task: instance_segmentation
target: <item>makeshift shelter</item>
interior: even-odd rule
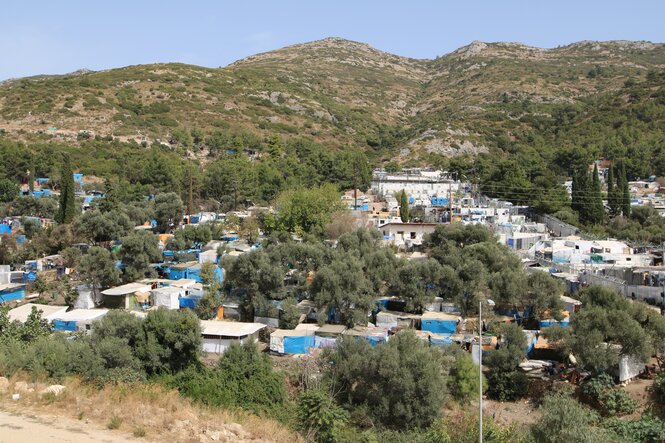
[[[318,349],[319,348],[326,348],[335,347],[337,343],[337,339],[347,328],[342,325],[329,325],[324,325],[319,328],[315,330],[315,340],[314,347]]]
[[[391,329],[400,329],[411,328],[418,329],[421,321],[421,317],[420,315],[394,311],[381,311],[376,314],[376,326],[379,327]]]
[[[215,250],[208,250],[201,252],[198,259],[199,263],[203,264],[204,263],[213,263],[213,264],[217,263],[218,257],[217,251]]]
[[[581,301],[575,299],[567,296],[561,295],[560,298],[564,302],[565,308],[564,308],[570,315],[571,320],[580,309],[582,304]]]
[[[456,332],[460,317],[442,312],[426,312],[422,315],[421,324],[421,330],[428,331],[437,334],[452,334]]]
[[[12,301],[20,300],[25,298],[25,285],[16,283],[8,283],[4,284],[0,284],[0,304]]]
[[[256,323],[234,322],[226,321],[211,320],[207,321],[201,321],[201,327],[203,342],[203,350],[210,353],[222,354],[234,343],[243,344],[252,340],[258,340],[259,336],[259,331],[265,327],[265,325]]]
[[[150,291],[152,306],[175,310],[180,308],[180,298],[186,295],[186,290],[180,287],[172,286],[165,286],[167,287],[157,288]]]
[[[51,320],[51,317],[65,313],[69,306],[56,306],[28,303],[27,303],[8,311],[8,316],[10,321],[18,321],[24,324],[34,308],[41,312],[42,319]]]
[[[201,270],[201,264],[195,261],[190,262],[180,263],[170,266],[168,269],[168,276],[170,280],[191,279],[199,283],[203,282],[200,274]],[[223,282],[223,273],[221,268],[217,266],[214,269],[214,278],[219,282]]]
[[[617,376],[620,383],[626,382],[638,376],[645,370],[646,364],[642,362],[638,359],[634,357],[627,355],[621,355],[618,364],[614,371],[615,375]]]
[[[88,285],[78,285],[77,288],[78,296],[75,302],[74,307],[76,309],[90,309],[94,308],[100,304],[103,300],[103,296],[98,289],[94,289]]]
[[[276,329],[270,336],[270,351],[281,354],[307,354],[310,348],[314,348],[314,331],[308,330],[290,330]]]
[[[563,317],[560,321],[553,318],[547,318],[549,317],[544,318],[539,321],[539,326],[541,329],[547,327],[555,325],[568,326],[570,322],[570,315],[568,311],[562,311],[561,314]]]
[[[109,308],[131,309],[139,306],[140,304],[136,298],[136,293],[149,293],[151,289],[150,285],[139,283],[129,283],[116,287],[107,289],[101,292],[104,297],[104,305]]]
[[[108,313],[109,309],[74,309],[74,310],[51,316],[54,330],[59,331],[71,332],[84,331],[91,331],[93,322],[100,319]]]
[[[377,327],[372,327],[356,326],[353,328],[348,329],[341,334],[347,336],[351,336],[368,341],[372,347],[387,342],[389,337],[387,328]]]

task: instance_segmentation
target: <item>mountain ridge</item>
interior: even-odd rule
[[[520,120],[526,115],[552,114],[552,107],[581,104],[586,98],[620,89],[627,80],[643,78],[649,71],[665,68],[665,44],[637,41],[577,42],[555,48],[537,48],[513,42],[473,42],[435,59],[415,59],[387,53],[365,43],[332,37],[248,56],[219,69],[176,63],[160,63],[54,76],[43,76],[19,79],[0,85],[0,127],[9,137],[21,140],[58,140],[76,143],[80,130],[125,141],[173,141],[173,145],[186,145],[177,134],[197,129],[206,134],[253,132],[260,136],[306,137],[335,149],[355,148],[365,150],[379,159],[421,157],[434,153],[447,156],[475,154],[496,148],[497,132],[512,137],[526,127]],[[192,155],[207,155],[204,149]]]

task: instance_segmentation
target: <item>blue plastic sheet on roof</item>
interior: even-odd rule
[[[410,204],[414,204],[415,202],[415,198],[413,197],[408,197],[408,203]]]
[[[26,241],[27,239],[25,235],[22,234],[20,235],[15,236],[15,240],[18,245],[23,245]]]
[[[308,354],[309,348],[314,347],[314,336],[308,335],[303,336],[284,336],[284,354]]]
[[[554,319],[544,319],[546,320],[541,320],[538,325],[542,328],[557,325],[559,325],[563,327],[569,326],[569,319],[565,319],[562,321],[558,321]]]
[[[10,235],[12,231],[11,226],[7,224],[0,224],[0,235]]]
[[[433,345],[443,345],[452,344],[453,342],[451,335],[447,335],[441,334],[436,337],[430,337],[430,344]]]

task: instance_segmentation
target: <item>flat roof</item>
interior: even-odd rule
[[[184,290],[182,287],[172,286],[164,286],[166,287],[162,287],[151,290],[150,292],[157,293],[175,293],[180,294]]]
[[[335,325],[327,324],[322,326],[317,330],[316,330],[315,334],[319,335],[320,334],[340,334],[344,332],[347,328],[343,325]]]
[[[105,290],[101,292],[103,295],[114,296],[121,296],[131,294],[137,292],[148,292],[151,290],[151,286],[146,284],[138,283],[130,283]]]
[[[316,324],[312,324],[300,323],[302,324],[298,324],[295,328],[295,330],[312,331],[316,331],[321,327]]]
[[[260,323],[238,322],[213,320],[202,320],[201,323],[202,334],[206,335],[210,335],[234,337],[241,337],[253,334],[267,326]]]
[[[563,301],[567,303],[571,303],[575,305],[580,305],[582,304],[581,301],[580,301],[564,295],[561,295],[560,297],[562,301]]]
[[[458,316],[451,314],[443,312],[438,312],[428,311],[424,313],[423,313],[421,318],[424,320],[428,319],[451,320],[458,321],[462,319]]]
[[[419,319],[423,316],[417,314],[407,313],[399,311],[381,310],[383,311],[381,311],[377,313],[377,317],[380,316],[384,316],[389,315],[403,319]]]
[[[199,266],[199,263],[196,261],[191,261],[189,262],[179,263],[171,266],[172,269],[185,269]]]
[[[10,310],[8,313],[9,318],[12,322],[16,320],[24,323],[32,311],[33,306],[34,307],[43,313],[41,317],[48,320],[51,315],[58,315],[67,311],[68,306],[59,306],[45,305],[32,303],[28,303]]]
[[[106,314],[110,310],[106,309],[74,309],[74,310],[51,316],[51,320],[72,321],[81,321],[92,320],[100,318]]]
[[[295,336],[314,336],[314,330],[307,330],[299,329],[292,330],[278,329],[271,333],[271,337],[274,336],[278,337]]]
[[[192,279],[179,279],[181,280],[169,281],[171,282],[171,286],[183,288],[191,286],[196,284],[196,281]]]

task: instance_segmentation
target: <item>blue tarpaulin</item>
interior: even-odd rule
[[[57,331],[61,331],[76,332],[77,328],[76,323],[76,321],[72,321],[54,320],[53,323],[53,329]]]
[[[0,224],[0,235],[10,235],[12,231],[11,226],[7,224]]]
[[[448,205],[449,202],[447,198],[440,198],[434,197],[432,198],[431,199],[431,204],[434,206],[443,206]]]
[[[0,303],[11,301],[20,300],[25,297],[25,290],[24,286],[19,288],[9,289],[4,291],[0,291]]]
[[[560,321],[560,322],[554,319],[547,319],[541,320],[538,325],[542,328],[557,325],[559,325],[563,327],[568,326],[570,322],[568,317]]]
[[[192,296],[188,297],[181,297],[179,300],[179,307],[182,308],[187,308],[194,309],[200,301],[201,297],[197,297]]]
[[[421,323],[421,329],[424,331],[428,331],[437,334],[452,334],[456,332],[457,321],[452,319],[423,319]]]
[[[438,334],[430,337],[429,341],[431,345],[445,345],[452,344],[453,342],[451,335],[449,335]]]
[[[303,336],[284,336],[284,354],[307,354],[309,349],[315,345],[314,340],[314,336],[308,335]]]

